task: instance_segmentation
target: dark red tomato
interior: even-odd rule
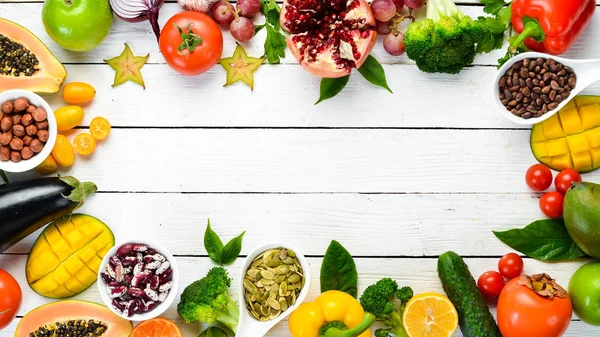
[[[523,259],[518,255],[514,253],[510,253],[503,256],[499,261],[498,265],[498,269],[501,275],[510,280],[521,275],[523,268]]]
[[[580,174],[574,169],[569,168],[565,169],[558,174],[555,179],[555,185],[558,192],[565,194],[570,187],[572,182],[581,182],[582,178]]]
[[[22,295],[21,289],[18,283],[14,278],[14,277],[4,270],[0,269],[0,330],[1,330],[8,326],[15,317],[21,305]]]
[[[528,169],[526,173],[526,183],[532,190],[537,191],[543,191],[547,189],[551,186],[552,182],[552,173],[549,168],[542,164],[535,164]]]
[[[558,218],[562,216],[563,212],[563,208],[564,198],[563,194],[556,192],[547,192],[540,197],[539,204],[540,208],[543,213],[550,218]]]
[[[482,274],[479,278],[477,283],[480,290],[484,297],[491,299],[499,296],[505,284],[503,276],[499,273],[495,271],[489,271]]]
[[[223,42],[223,38],[222,33],[217,24],[208,16],[199,12],[189,11],[185,11],[174,15],[164,26],[159,39],[159,46],[162,54],[170,67],[184,75],[198,75],[212,68],[222,58]]]

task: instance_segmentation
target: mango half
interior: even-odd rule
[[[101,221],[91,216],[80,214],[74,214],[52,222],[42,232],[33,246],[26,265],[26,277],[31,288],[40,295],[51,298],[65,298],[79,294],[92,285],[96,280],[102,259],[115,244],[114,235],[108,226]]]
[[[560,171],[566,168],[572,168],[580,172],[585,172],[597,169],[600,165],[600,96],[577,96],[557,113],[548,119],[533,126],[530,141],[532,152],[538,161],[555,170]]]

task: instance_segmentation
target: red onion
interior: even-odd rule
[[[158,40],[160,33],[160,28],[158,22],[159,11],[165,0],[109,0],[113,12],[121,19],[128,22],[135,22],[150,21],[152,28]]]

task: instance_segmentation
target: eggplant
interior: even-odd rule
[[[73,177],[58,177],[54,178],[43,178],[25,181],[13,182],[0,186],[0,254],[4,251],[41,227],[53,221],[71,213],[82,205],[87,196],[96,192],[97,188],[95,184],[90,182],[81,182]]]

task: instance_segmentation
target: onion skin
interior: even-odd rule
[[[160,38],[160,27],[158,23],[159,10],[164,3],[164,0],[109,0],[110,5],[116,16],[125,21],[134,23],[146,21],[149,21],[156,36],[157,40]]]
[[[221,0],[177,0],[180,6],[187,10],[201,12],[207,14],[209,14],[215,4]]]

